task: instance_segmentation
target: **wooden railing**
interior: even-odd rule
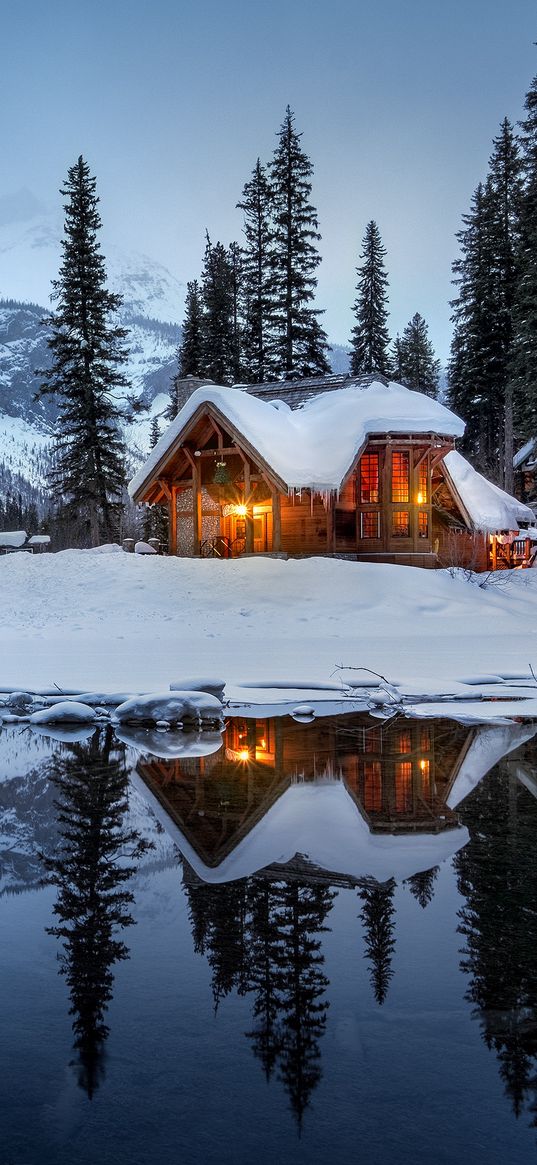
[[[200,557],[231,558],[240,556],[245,552],[245,539],[239,537],[232,540],[223,536],[214,536],[202,541],[200,547]]]

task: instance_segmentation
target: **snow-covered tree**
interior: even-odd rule
[[[274,242],[273,247],[274,309],[275,347],[278,372],[306,376],[326,373],[330,371],[326,356],[329,345],[319,321],[320,312],[312,306],[317,282],[315,273],[320,260],[316,244],[320,238],[317,213],[310,200],[312,163],[301,148],[301,136],[294,127],[294,115],[288,105],[270,170],[270,179],[273,195]]]
[[[233,264],[228,250],[220,241],[213,245],[207,232],[201,292],[203,310],[202,321],[202,348],[201,375],[221,385],[232,384],[235,380],[236,343],[234,315],[235,309],[235,290]]]
[[[389,336],[387,328],[387,290],[388,282],[384,264],[385,251],[376,222],[372,220],[368,224],[363,240],[360,258],[364,262],[357,268],[358,280],[356,287],[358,295],[354,305],[356,322],[351,335],[351,346],[350,365],[352,375],[377,372],[388,376],[391,370],[389,354]]]
[[[85,522],[91,545],[117,537],[117,524],[125,475],[123,442],[118,421],[127,414],[118,403],[118,393],[126,393],[127,381],[121,370],[127,358],[123,342],[127,333],[114,319],[122,298],[107,291],[104,259],[97,236],[102,223],[97,209],[96,181],[81,155],[69,169],[66,182],[60,193],[66,198],[62,264],[57,278],[52,284],[56,310],[43,321],[51,332],[48,344],[52,354],[52,366],[39,374],[43,379],[38,396],[52,394],[58,402],[58,419],[55,431],[54,466],[50,480],[56,498],[77,511],[79,529]]]

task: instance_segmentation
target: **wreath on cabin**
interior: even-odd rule
[[[218,485],[227,485],[231,483],[231,477],[225,460],[215,461],[215,469],[213,477],[213,484]]]

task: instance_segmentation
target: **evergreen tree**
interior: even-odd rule
[[[168,506],[153,504],[155,505],[146,505],[142,530],[142,537],[144,541],[148,542],[150,538],[159,538],[162,544],[168,544]],[[154,416],[151,422],[149,444],[150,450],[154,449],[160,438],[160,431],[158,417]]]
[[[390,982],[393,976],[392,960],[395,947],[393,918],[395,911],[393,900],[396,880],[392,879],[383,884],[365,881],[358,893],[363,903],[360,916],[365,930],[365,949],[364,958],[370,959],[370,979],[376,1001],[382,1005],[386,999]]]
[[[537,433],[537,76],[533,81],[525,100],[526,118],[521,124],[522,133],[521,137],[524,186],[521,202],[520,231],[518,254],[517,280],[513,313],[513,327],[514,333],[511,356],[510,390],[514,397],[514,408],[517,436],[521,441]]]
[[[187,291],[185,303],[185,316],[182,329],[182,341],[179,350],[179,377],[183,378],[200,376],[202,360],[203,342],[202,338],[203,334],[202,305],[200,289],[197,279],[187,283]]]
[[[228,385],[234,382],[236,351],[235,318],[235,285],[233,265],[228,251],[220,241],[213,245],[207,232],[201,292],[203,309],[202,326],[202,344],[201,375],[221,385]]]
[[[251,178],[244,186],[241,200],[237,205],[244,213],[244,232],[246,243],[243,253],[243,277],[246,306],[243,345],[244,374],[248,383],[262,383],[274,375],[276,369],[274,351],[273,323],[274,301],[274,274],[272,256],[273,235],[272,216],[272,189],[265,170],[258,159]]]
[[[354,304],[356,323],[352,331],[351,340],[350,369],[353,376],[370,373],[390,374],[391,364],[388,353],[389,341],[387,326],[387,291],[388,281],[384,266],[384,258],[386,254],[377,225],[372,219],[368,225],[363,239],[360,257],[364,262],[357,268],[358,280],[356,288],[358,296]]]
[[[231,372],[232,382],[236,384],[243,382],[243,342],[244,316],[243,251],[237,243],[231,243],[228,250],[230,266],[232,305],[232,363]]]
[[[111,728],[106,728],[103,740],[97,731],[88,743],[70,746],[69,751],[56,756],[50,766],[50,777],[58,793],[59,839],[55,854],[43,858],[49,881],[59,887],[54,912],[59,922],[47,931],[62,941],[61,969],[69,988],[75,1045],[79,1058],[79,1085],[92,1097],[102,1077],[104,1045],[109,1033],[105,1018],[113,991],[113,965],[129,957],[128,947],[116,934],[134,923],[129,909],[134,897],[126,886],[137,866],[125,863],[125,857],[135,862],[149,846],[136,831],[123,828],[123,819],[127,806],[127,777],[122,757],[114,754]]]
[[[498,137],[494,140],[489,173],[485,184],[478,186],[469,216],[463,217],[464,228],[458,235],[462,256],[452,265],[459,296],[453,303],[455,324],[449,372],[450,402],[468,424],[464,445],[480,468],[511,490],[514,429],[513,413],[516,378],[513,373],[514,305],[517,285],[522,183],[520,152],[510,122],[504,118]]]
[[[39,374],[44,378],[38,396],[53,394],[59,403],[54,448],[54,466],[50,480],[55,495],[60,502],[66,502],[87,520],[91,545],[97,545],[102,538],[111,542],[117,534],[117,519],[124,480],[124,448],[118,421],[127,414],[117,403],[117,392],[126,390],[127,382],[121,370],[127,358],[123,343],[127,332],[115,323],[113,317],[121,304],[121,298],[107,291],[104,261],[97,238],[101,223],[97,207],[96,182],[82,156],[68,171],[66,183],[61,192],[66,198],[62,265],[58,277],[52,284],[57,309],[42,322],[52,331],[48,343],[52,355],[52,366]]]
[[[310,202],[312,165],[301,146],[301,136],[294,127],[294,116],[288,105],[270,171],[270,178],[273,194],[273,220],[274,224],[273,267],[275,350],[278,372],[289,375],[304,376],[321,375],[330,371],[326,356],[329,345],[318,318],[321,313],[312,306],[317,281],[315,273],[320,260],[316,245],[320,237],[316,210]]]
[[[494,274],[495,235],[494,222],[494,201],[489,180],[486,185],[479,184],[474,195],[470,212],[463,217],[463,229],[457,234],[461,255],[453,264],[454,282],[458,289],[458,297],[452,302],[454,329],[449,368],[449,405],[467,422],[462,446],[463,451],[470,453],[477,468],[486,474],[497,476],[499,455],[499,435],[503,405],[496,394],[493,372],[496,350],[496,300]]]
[[[439,361],[435,357],[434,351],[428,336],[428,329],[425,320],[416,312],[405,328],[400,341],[398,354],[399,366],[399,374],[401,382],[409,388],[434,398],[437,394],[440,369]]]
[[[439,872],[439,867],[435,866],[427,870],[419,872],[404,880],[412,894],[423,909],[431,902],[434,896],[434,885]]]

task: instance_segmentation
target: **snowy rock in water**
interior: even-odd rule
[[[306,723],[311,722],[315,719],[315,713],[312,706],[305,704],[296,706],[291,713],[292,718],[298,722]]]
[[[136,554],[146,555],[153,555],[158,554],[154,547],[150,546],[147,542],[140,541],[136,542],[134,550]]]
[[[225,686],[225,680],[217,679],[214,678],[210,679],[201,678],[199,679],[187,679],[170,683],[170,691],[184,691],[204,692],[215,696],[217,699],[222,700]]]
[[[171,695],[167,693],[151,694],[135,697],[126,701],[116,709],[114,718],[121,723],[150,723],[155,724],[162,720],[172,725],[176,725],[186,721],[200,721],[219,722],[223,719],[221,702],[214,696],[205,692],[179,691]]]
[[[35,724],[89,724],[96,720],[96,711],[87,705],[74,701],[61,701],[53,705],[34,712],[30,717],[30,723]]]
[[[18,691],[10,694],[6,702],[9,707],[13,709],[23,711],[28,709],[34,702],[34,696],[28,692]]]
[[[216,752],[222,747],[222,738],[221,731],[192,732],[176,731],[170,731],[165,734],[157,729],[145,729],[140,727],[123,725],[115,730],[117,738],[124,743],[148,755],[164,758],[207,756]]]

